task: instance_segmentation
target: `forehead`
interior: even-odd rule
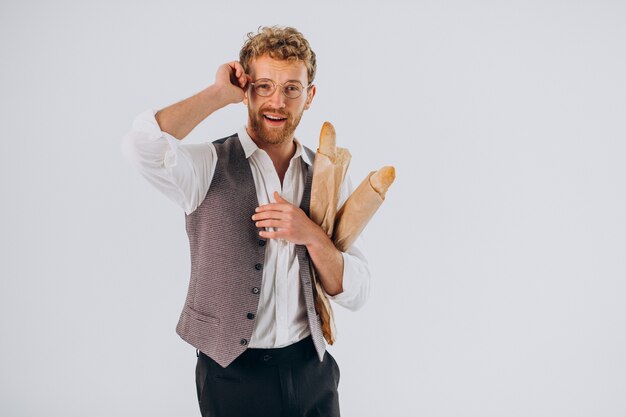
[[[296,80],[300,81],[303,85],[307,85],[307,70],[304,62],[300,61],[277,60],[272,58],[267,55],[263,55],[250,61],[250,68],[251,76],[256,79],[263,78],[268,78],[280,83],[288,81]]]

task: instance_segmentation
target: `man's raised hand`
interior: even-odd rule
[[[239,61],[234,61],[221,65],[218,69],[216,74],[215,85],[219,88],[220,94],[227,103],[238,103],[243,101],[244,97],[244,91],[251,79],[245,72]]]

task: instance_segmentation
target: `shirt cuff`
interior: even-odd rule
[[[164,167],[168,168],[176,166],[177,162],[177,151],[180,141],[168,133],[161,130],[155,116],[158,110],[153,109],[149,109],[138,115],[133,122],[133,130],[142,132],[145,139],[151,141],[156,141],[165,137],[170,149],[164,153],[163,162]]]
[[[348,253],[342,252],[344,265],[342,285],[343,291],[335,296],[327,296],[336,303],[350,310],[355,311],[361,308],[365,303],[369,295],[370,272],[366,262],[362,259]]]
[[[132,126],[133,130],[141,132],[144,134],[146,139],[156,140],[162,137],[163,133],[160,129],[155,117],[156,111],[157,110],[151,109],[143,112],[136,117],[133,122]]]

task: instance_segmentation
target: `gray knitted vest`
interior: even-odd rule
[[[258,236],[258,230],[251,218],[255,208],[259,205],[252,173],[237,134],[214,142],[217,155],[217,163],[214,175],[206,197],[196,210],[186,216],[186,228],[190,244],[191,272],[187,298],[176,329],[181,338],[213,359],[224,368],[245,351],[251,337],[258,309],[265,255],[265,241]],[[309,326],[320,361],[322,361],[325,349],[319,316],[315,313],[309,256],[305,246],[295,245],[300,267],[300,275],[307,311]],[[301,207],[308,216],[313,168],[303,161],[306,178]],[[305,147],[312,161],[314,157],[313,152]]]

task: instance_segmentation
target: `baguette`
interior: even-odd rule
[[[338,212],[336,216],[336,223],[333,237],[332,239],[335,245],[340,251],[344,252],[352,245],[383,202],[388,189],[395,179],[395,171],[394,167],[386,166],[377,171],[372,171],[349,197]]]
[[[319,146],[318,151],[323,154],[327,156],[334,161],[336,154],[336,133],[333,125],[329,122],[324,122],[320,132]]]
[[[372,188],[384,199],[386,193],[388,189],[395,179],[395,168],[392,166],[385,166],[376,172],[369,178]]]

